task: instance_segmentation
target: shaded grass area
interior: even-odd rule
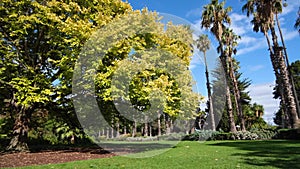
[[[226,147],[230,147],[238,150],[230,155],[234,157],[238,157],[243,158],[244,164],[250,165],[256,167],[267,167],[284,168],[288,168],[293,169],[300,168],[300,141],[271,140],[273,141],[265,141],[243,142],[221,142],[212,145],[215,146]]]
[[[43,169],[48,168],[117,168],[141,168],[146,169],[165,168],[169,169],[190,168],[214,168],[218,169],[245,168],[288,168],[292,169],[296,168],[300,168],[300,141],[272,140],[270,141],[217,141],[197,142],[183,141],[167,151],[156,156],[145,158],[130,158],[122,156],[117,156],[110,158],[106,158],[82,161],[78,161],[60,164],[24,167],[23,168]],[[158,153],[166,150],[152,150],[154,151],[145,152],[140,154],[136,154],[135,157],[142,157],[148,153]]]

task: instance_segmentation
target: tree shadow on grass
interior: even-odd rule
[[[110,153],[117,154],[128,154],[144,152],[154,150],[166,149],[174,147],[174,143],[160,142],[153,141],[149,142],[135,142],[117,141],[103,142],[100,144],[93,143],[79,144],[58,144],[52,145],[46,142],[38,141],[35,140],[28,143],[29,150],[28,153],[54,152],[68,153],[77,152],[83,153],[98,154],[112,154]],[[10,140],[0,139],[0,155],[15,153],[14,151],[6,151],[5,147],[6,148]]]
[[[255,166],[268,167],[287,168],[293,169],[300,168],[300,141],[276,140],[268,141],[248,141],[228,142],[224,142],[213,144],[211,145],[216,146],[223,146],[232,147],[245,151],[242,153],[235,153],[231,156],[241,156],[245,162],[247,164]]]
[[[103,143],[99,144],[100,147],[104,149],[113,153],[121,154],[128,153],[132,154],[133,153],[147,152],[148,151],[157,150],[168,149],[174,147],[174,143],[156,142],[111,142],[109,143]]]

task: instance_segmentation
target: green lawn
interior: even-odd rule
[[[117,169],[121,168],[144,169],[164,169],[162,168],[170,169],[183,168],[181,169],[190,168],[194,169],[203,168],[207,168],[226,169],[239,168],[243,169],[248,168],[286,168],[293,169],[300,168],[300,141],[271,140],[273,141],[222,141],[192,142],[185,141],[181,142],[169,150],[156,156],[145,158],[130,158],[121,156],[117,156],[110,158],[97,159],[84,161],[79,161],[60,164],[36,166],[32,167],[22,167],[25,168],[41,169],[52,168],[67,168],[78,169],[97,168],[101,169],[106,168],[113,168]]]

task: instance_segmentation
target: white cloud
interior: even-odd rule
[[[257,103],[263,105],[265,110],[265,113],[263,117],[268,123],[273,123],[273,121],[274,113],[278,110],[279,106],[279,100],[277,100],[273,99],[273,90],[274,82],[270,83],[260,84],[256,84],[252,85],[249,87],[249,93],[252,99],[252,103],[256,102]]]
[[[238,14],[236,13],[232,13],[230,16],[231,19],[235,21],[248,20],[248,17],[245,15]]]
[[[193,9],[187,12],[185,16],[188,18],[189,17],[201,17],[202,11],[202,9],[200,8],[195,8],[197,9]]]
[[[285,32],[283,32],[284,36],[284,40],[291,40],[299,36],[299,34],[297,30],[290,32],[283,31]]]
[[[247,70],[249,70],[251,72],[255,72],[264,68],[266,67],[264,65],[260,65],[250,66],[250,64],[247,68]]]
[[[198,50],[194,51],[194,54],[190,63],[189,68],[191,70],[197,67],[197,66],[205,64],[204,63],[204,62],[201,55],[200,54]]]
[[[252,25],[250,23],[251,19],[246,16],[247,15],[243,15],[236,13],[232,13],[230,16],[231,20],[231,24],[230,26],[237,35],[242,35],[252,30]]]
[[[247,45],[257,42],[257,38],[252,37],[248,36],[245,36],[241,37],[241,39],[237,42],[241,45]]]
[[[248,42],[247,45],[240,45],[238,51],[237,50],[237,55],[242,55],[246,53],[251,52],[255,50],[265,48],[267,47],[267,43],[264,38],[253,38],[256,40],[251,40],[251,42]],[[249,37],[252,38],[254,37]]]

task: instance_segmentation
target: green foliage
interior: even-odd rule
[[[259,138],[257,134],[255,133],[253,133],[249,131],[237,131],[237,132],[232,134],[233,139],[236,140],[255,140]]]
[[[27,126],[36,124],[27,124],[26,121],[30,121],[31,114],[46,109],[50,111],[59,109],[64,111],[54,112],[59,116],[64,113],[68,114],[72,108],[70,97],[66,97],[71,94],[71,87],[73,68],[78,56],[80,50],[84,43],[95,30],[111,21],[111,20],[131,11],[130,4],[117,0],[109,0],[83,1],[79,0],[63,1],[35,1],[25,0],[19,1],[6,0],[1,1],[0,10],[1,15],[0,24],[0,98],[1,112],[9,114],[16,119],[22,119],[17,124],[23,125],[26,130],[19,132],[13,132],[17,135],[23,133],[26,138]],[[63,130],[67,132],[63,136],[63,138],[73,135],[67,130]],[[20,131],[16,127],[14,131]],[[71,129],[76,126],[70,126]]]
[[[222,132],[210,130],[199,130],[201,131],[197,131],[184,137],[183,140],[197,141],[204,140],[215,140],[219,137],[217,136]]]
[[[253,133],[257,134],[258,138],[258,139],[263,140],[269,140],[275,138],[278,133],[277,129],[270,128],[266,128],[264,129],[251,129],[250,132]]]
[[[14,123],[14,121],[11,117],[7,117],[3,116],[5,117],[0,117],[0,138],[6,137],[10,135],[8,134],[12,132],[12,128]]]
[[[198,131],[193,133],[193,134],[186,135],[183,139],[184,140],[194,141],[205,140],[269,140],[277,137],[278,132],[277,129],[271,128],[267,128],[263,129],[252,129],[249,131],[238,131],[235,133],[221,131],[203,130]]]
[[[300,140],[300,130],[298,129],[280,129],[279,131],[278,129],[278,134],[274,137],[277,139],[285,139],[296,140]]]

